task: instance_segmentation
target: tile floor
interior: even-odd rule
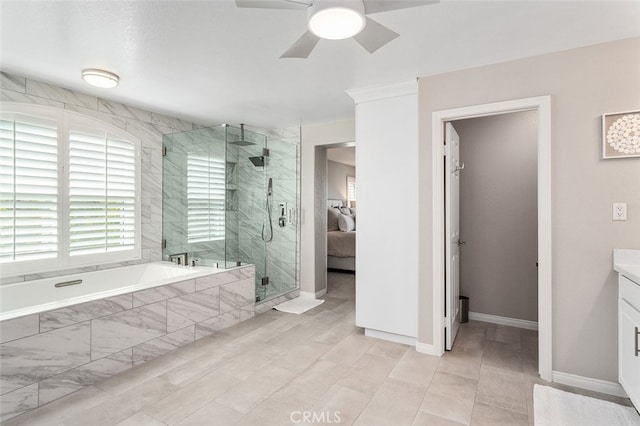
[[[329,273],[329,289],[325,303],[301,316],[271,311],[231,328],[8,421],[6,425],[275,425],[303,424],[378,425],[533,425],[533,383],[545,383],[536,376],[537,332],[478,322],[465,323],[460,330],[454,349],[441,358],[418,353],[411,347],[365,337],[362,330],[354,326],[354,275]],[[557,386],[564,389],[629,404],[628,400]]]

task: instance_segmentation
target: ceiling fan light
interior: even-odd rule
[[[339,40],[351,37],[362,31],[366,24],[365,16],[358,11],[350,8],[342,7],[328,7],[310,11],[308,22],[308,27],[310,32],[319,37],[324,39]]]
[[[96,69],[83,69],[81,75],[83,80],[88,84],[96,87],[105,88],[113,88],[119,84],[119,76],[113,73],[104,70]]]

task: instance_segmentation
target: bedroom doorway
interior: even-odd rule
[[[314,235],[313,256],[315,260],[314,267],[315,293],[301,294],[305,297],[319,298],[325,295],[330,288],[327,284],[329,272],[329,263],[327,243],[329,212],[332,202],[337,200],[345,206],[349,200],[348,185],[349,178],[356,178],[354,168],[338,164],[337,169],[343,169],[341,177],[334,179],[329,172],[329,162],[347,161],[355,165],[355,141],[348,141],[335,143],[319,144],[313,147],[313,227]],[[355,260],[348,261],[338,261],[338,265],[332,264],[332,269],[346,271],[351,267],[355,270]],[[356,282],[354,273],[350,273],[352,281]],[[355,237],[353,242],[355,246]]]
[[[355,274],[356,205],[357,200],[356,181],[355,146],[349,147],[331,147],[327,149],[327,270],[340,273],[350,273]]]
[[[537,97],[434,112],[432,116],[433,192],[434,241],[433,248],[433,282],[438,284],[433,285],[433,351],[435,355],[442,355],[447,345],[445,325],[455,319],[444,316],[456,311],[451,308],[459,302],[454,299],[453,291],[446,292],[446,284],[448,256],[450,251],[446,249],[447,239],[445,221],[447,214],[445,207],[445,168],[446,162],[442,156],[446,149],[444,145],[446,124],[458,120],[499,115],[523,111],[534,111],[537,115],[537,133],[536,137],[537,165],[536,191],[537,199],[537,251],[538,273],[537,277],[538,315],[538,371],[542,379],[551,380],[552,365],[551,352],[551,307],[551,237],[550,122],[550,96]]]

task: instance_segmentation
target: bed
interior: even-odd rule
[[[355,244],[356,240],[355,221],[355,210],[349,209],[343,206],[342,200],[328,199],[328,213],[327,250],[327,268],[331,269],[355,272]],[[340,218],[339,215],[348,216]],[[342,223],[337,223],[339,219]]]

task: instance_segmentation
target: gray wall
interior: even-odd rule
[[[453,125],[460,137],[460,155],[465,167],[460,176],[460,223],[461,239],[467,243],[461,247],[460,262],[461,294],[470,297],[470,310],[474,312],[533,321],[537,321],[537,112],[529,111],[456,121]]]
[[[432,113],[439,110],[545,95],[551,95],[552,237],[552,292],[553,370],[617,383],[617,279],[612,267],[612,249],[617,248],[640,249],[640,162],[638,158],[601,160],[601,115],[609,112],[637,110],[640,100],[640,58],[640,38],[633,38],[419,79],[420,141],[419,145],[420,179],[419,193],[420,285],[418,296],[419,328],[419,343],[430,344],[433,340],[433,316],[432,249],[433,245],[432,188]],[[612,222],[612,202],[628,202],[629,220],[622,222]]]
[[[31,274],[12,278],[11,281],[22,281],[115,267],[130,264],[161,260],[162,218],[162,147],[163,135],[201,127],[190,122],[125,105],[87,94],[73,91],[13,74],[0,72],[0,99],[4,102],[14,102],[50,106],[77,112],[100,120],[125,130],[141,140],[142,150],[141,162],[142,174],[141,190],[142,260],[71,269],[40,274]]]
[[[327,161],[327,171],[328,195],[328,199],[341,199],[346,206],[347,198],[347,176],[356,177],[356,171],[355,167],[332,161]]]

